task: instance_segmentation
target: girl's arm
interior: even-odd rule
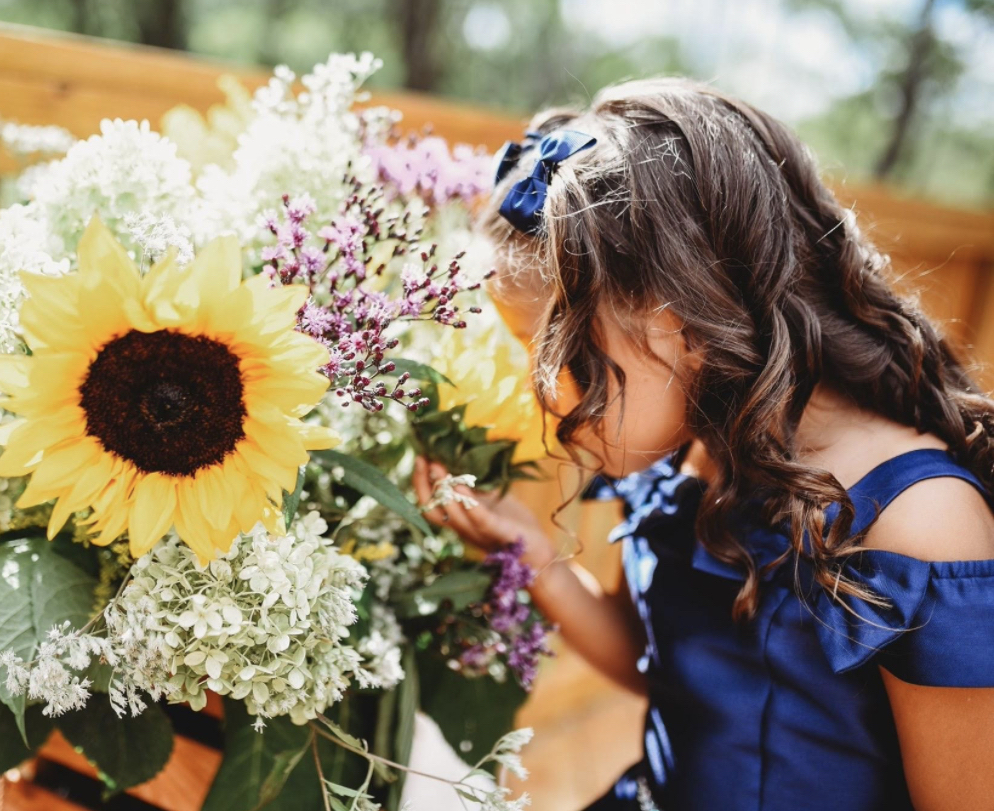
[[[894,716],[909,792],[916,811],[990,811],[994,806],[994,688],[921,686],[904,682],[881,667],[883,679]],[[994,515],[972,485],[956,478],[944,477],[917,482],[899,495],[871,527],[863,544],[923,560],[984,560],[994,558]],[[971,645],[966,637],[955,644]],[[983,587],[983,579],[972,585]]]
[[[639,694],[645,694],[644,677],[635,666],[644,649],[644,638],[626,594],[605,592],[593,575],[575,562],[559,559],[552,543],[534,517],[523,505],[511,496],[496,501],[466,488],[456,489],[478,501],[477,506],[468,509],[454,502],[426,512],[426,518],[437,526],[449,526],[467,542],[486,550],[495,549],[521,539],[525,546],[523,558],[537,573],[529,590],[536,607],[550,621],[558,625],[562,637],[594,667],[624,687]],[[427,504],[432,498],[434,483],[448,475],[442,466],[418,458],[414,474],[414,486],[421,504]]]
[[[904,682],[881,668],[897,728],[905,774],[915,811],[989,811],[994,805],[994,688],[969,688],[918,686]]]

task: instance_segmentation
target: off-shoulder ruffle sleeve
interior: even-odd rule
[[[874,661],[904,681],[920,685],[960,687],[994,687],[994,560],[929,562],[881,550],[866,550],[846,566],[846,575],[887,603],[881,606],[857,597],[840,595],[842,603],[820,587],[810,589],[819,640],[834,671],[840,673]]]

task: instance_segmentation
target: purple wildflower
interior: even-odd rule
[[[552,654],[547,641],[548,627],[539,619],[533,619],[530,605],[520,600],[520,593],[532,583],[535,574],[532,568],[522,560],[523,542],[519,540],[486,556],[483,564],[494,571],[494,578],[488,591],[487,599],[481,608],[490,628],[497,636],[497,640],[472,644],[460,652],[459,661],[460,668],[469,672],[483,673],[496,656],[503,655],[507,665],[517,676],[520,683],[526,690],[530,688],[537,673],[539,656]]]
[[[392,399],[414,412],[429,402],[417,388],[407,388],[408,373],[392,379],[397,365],[387,357],[400,343],[388,335],[391,325],[397,320],[430,320],[455,328],[465,328],[464,313],[454,301],[463,291],[479,288],[480,284],[466,279],[459,263],[461,253],[444,266],[435,261],[436,246],[417,251],[421,234],[412,223],[410,213],[386,216],[381,186],[364,186],[350,178],[352,190],[331,222],[314,230],[307,222],[316,208],[312,199],[305,195],[297,198],[283,197],[282,215],[264,214],[263,223],[275,238],[275,244],[264,248],[261,255],[267,274],[279,284],[306,284],[312,295],[298,313],[298,330],[314,337],[330,349],[330,360],[324,369],[344,407],[354,402],[369,411],[379,411]],[[386,264],[373,265],[373,257],[388,255],[407,260],[402,271],[402,292],[395,297],[374,289],[367,289],[364,283],[383,274]]]

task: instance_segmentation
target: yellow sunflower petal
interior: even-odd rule
[[[6,423],[0,424],[0,446],[5,446],[9,443],[11,435],[21,426],[27,424],[27,420],[21,418],[10,421]]]
[[[65,445],[43,456],[42,461],[32,474],[32,483],[43,489],[58,489],[71,486],[79,475],[90,465],[96,462],[104,451],[96,440],[86,437],[78,442]]]
[[[70,516],[76,511],[71,500],[65,494],[58,499],[53,508],[50,518],[47,530],[47,534],[48,540],[53,540],[64,527]]]
[[[127,296],[134,297],[138,295],[139,285],[139,276],[135,265],[122,245],[117,241],[97,215],[91,219],[78,244],[77,249],[80,281],[84,284],[91,282],[111,284]]]
[[[81,473],[66,498],[74,505],[80,505],[74,508],[79,510],[85,505],[90,504],[121,470],[121,461],[108,453],[103,453],[97,461]]]
[[[60,490],[43,489],[32,477],[16,502],[15,506],[21,509],[27,509],[47,502],[59,496],[61,492]]]
[[[29,296],[21,308],[19,320],[27,342],[34,352],[47,348],[58,351],[75,350],[85,341],[86,325],[80,313],[85,311],[80,308],[78,300],[80,285],[77,276],[49,276],[21,271],[20,278]],[[55,320],[60,326],[58,331],[51,330],[50,326]]]
[[[128,511],[124,509],[116,509],[108,512],[99,523],[99,530],[97,536],[90,539],[91,543],[98,546],[105,546],[111,543],[120,537],[124,532],[128,522]]]
[[[221,468],[211,468],[199,471],[194,481],[193,488],[196,493],[201,512],[209,524],[216,529],[224,529],[230,524],[234,507],[232,495],[226,484]]]
[[[156,264],[142,280],[142,302],[145,313],[156,330],[179,325],[187,320],[187,312],[195,310],[199,303],[199,297],[195,297],[196,290],[188,290],[182,299],[179,292],[185,274],[177,265],[177,251],[173,248]]]
[[[27,443],[22,444],[12,441],[7,446],[0,458],[0,477],[10,478],[27,475],[39,465],[43,456],[43,451]],[[23,428],[29,427],[25,424]]]
[[[222,236],[215,239],[202,249],[187,269],[184,281],[180,288],[180,295],[187,286],[197,287],[198,292],[197,298],[208,304],[220,300],[238,287],[242,277],[242,259],[240,246],[234,236]]]
[[[281,473],[265,456],[262,460],[263,468],[254,468],[250,460],[253,454],[259,454],[258,450],[251,450],[248,457],[242,451],[251,444],[247,440],[239,443],[238,448],[232,456],[232,461],[235,467],[248,482],[258,491],[262,492],[262,497],[258,503],[263,504],[271,501],[282,504],[282,486],[276,477]]]
[[[212,547],[212,557],[218,552],[222,553],[227,553],[230,549],[235,539],[238,535],[238,528],[236,523],[233,521],[222,529],[217,529],[211,528],[209,534]]]
[[[302,416],[313,409],[314,404],[326,393],[329,386],[328,378],[318,375],[299,376],[294,377],[273,374],[265,377],[247,377],[244,382],[246,400],[264,399],[281,409],[295,416]]]
[[[178,535],[196,554],[201,564],[205,564],[215,556],[212,543],[203,518],[200,514],[192,478],[188,477],[180,481],[177,488],[178,506],[174,519],[175,528]]]
[[[268,452],[260,448],[249,438],[239,443],[237,451],[247,463],[250,470],[264,481],[264,486],[270,482],[274,482],[284,490],[290,492],[294,490],[298,473],[298,466],[292,465],[286,466],[280,464],[270,456]],[[272,498],[272,493],[267,486],[267,492]]]
[[[313,423],[301,423],[297,428],[306,450],[320,450],[333,449],[341,443],[341,436],[331,428]]]
[[[81,439],[85,434],[86,427],[81,409],[68,407],[34,420],[18,420],[13,423],[6,424],[0,428],[0,433],[6,433],[8,424],[19,428],[5,437],[0,437],[0,445],[8,446],[8,450],[14,449],[16,455],[30,456],[37,452],[56,447],[68,440]],[[0,475],[19,475],[1,473]]]
[[[29,387],[30,373],[32,358],[22,355],[2,354],[0,358],[0,391],[9,394],[13,394],[19,391],[25,390]]]
[[[138,480],[134,493],[134,503],[131,508],[128,525],[131,556],[137,558],[147,553],[172,525],[177,501],[177,484],[173,478],[157,473],[145,474]]]
[[[243,422],[244,433],[260,448],[265,448],[270,458],[281,466],[298,468],[308,462],[308,456],[298,434],[287,426],[285,419],[280,422],[265,422],[257,419],[249,418]]]

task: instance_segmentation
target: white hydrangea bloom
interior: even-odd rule
[[[69,262],[65,259],[56,259],[64,248],[60,240],[52,237],[47,222],[36,204],[16,205],[0,210],[0,351],[7,353],[23,351],[19,333],[18,311],[25,292],[20,279],[20,271],[53,275],[60,275],[69,271]]]
[[[52,234],[63,241],[66,255],[74,250],[82,233],[94,214],[99,214],[105,224],[130,250],[140,251],[126,224],[127,216],[141,213],[156,218],[169,217],[182,225],[191,214],[194,194],[189,163],[178,157],[175,144],[151,129],[148,121],[102,120],[100,133],[73,145],[63,159],[51,163],[30,175],[24,190],[44,214]]]
[[[233,157],[234,167],[230,172],[218,166],[207,166],[197,181],[203,196],[197,239],[198,243],[226,230],[233,229],[245,243],[258,245],[269,236],[258,228],[260,214],[278,204],[283,194],[297,195],[308,194],[315,200],[318,219],[331,219],[348,188],[342,181],[347,168],[365,180],[372,180],[371,161],[362,155],[361,119],[352,109],[360,84],[383,64],[369,53],[359,54],[335,54],[300,79],[306,89],[297,96],[293,89],[295,74],[284,66],[278,67],[268,85],[258,90],[253,101],[254,117],[239,138],[239,145]]]
[[[249,712],[262,717],[289,715],[296,723],[304,723],[341,698],[353,679],[365,683],[364,654],[347,643],[348,627],[356,621],[355,600],[368,575],[357,561],[338,552],[330,540],[315,536],[302,541],[290,534],[280,539],[258,531],[235,542],[230,552],[202,568],[190,548],[172,536],[134,564],[132,581],[106,615],[114,636],[130,631],[168,660],[170,699],[188,701],[195,710],[205,705],[207,689],[245,701]],[[131,670],[131,663],[125,658],[120,669]]]
[[[298,516],[294,521],[291,527],[291,532],[298,538],[305,541],[319,541],[329,528],[327,523],[317,511],[313,510],[302,516]]]

